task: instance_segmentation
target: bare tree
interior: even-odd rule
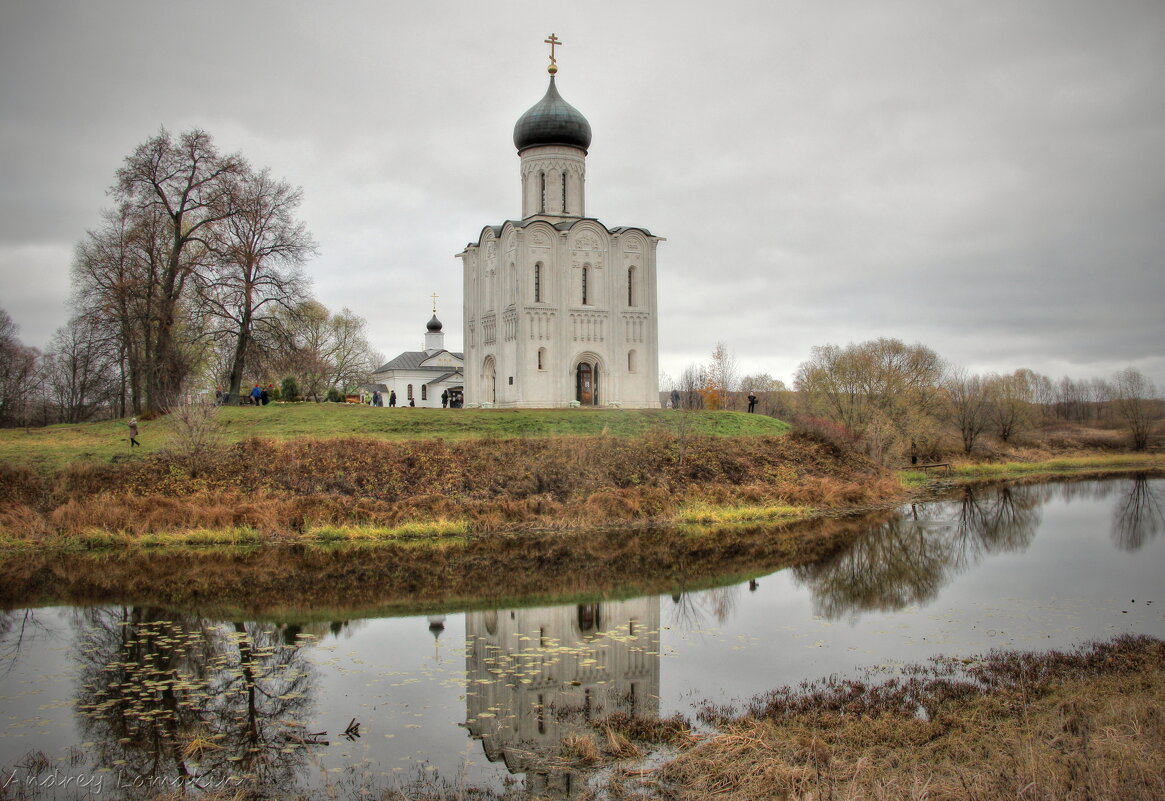
[[[56,332],[45,358],[46,381],[57,411],[57,417],[61,422],[76,423],[92,419],[104,410],[108,414],[117,397],[116,366],[109,351],[103,347],[99,332],[93,320],[87,317],[77,317]]]
[[[690,364],[682,372],[676,387],[680,394],[680,407],[691,409],[704,408],[704,398],[701,393],[707,382],[707,372],[704,366],[697,364]]]
[[[1007,442],[1019,432],[1031,426],[1033,422],[1033,388],[1029,380],[1029,371],[1018,370],[1010,375],[992,375],[985,380],[990,402],[990,415],[996,431],[1002,441]]]
[[[705,373],[705,383],[702,390],[707,408],[718,409],[732,405],[732,394],[738,387],[738,370],[735,357],[723,342],[718,342],[712,352],[710,361]]]
[[[906,442],[917,441],[931,426],[940,408],[940,387],[946,368],[942,359],[932,350],[920,344],[906,345],[899,340],[883,338],[842,348],[836,345],[814,346],[811,359],[798,367],[795,384],[806,414],[826,417],[844,426],[863,440],[867,451],[874,459],[882,460],[903,449]]]
[[[235,213],[230,198],[231,180],[243,171],[244,163],[239,155],[220,156],[207,133],[196,128],[183,134],[175,141],[164,129],[134,150],[118,173],[112,192],[124,213],[134,218],[160,222],[159,252],[152,277],[157,285],[150,311],[154,344],[152,357],[145,365],[146,411],[165,411],[177,398],[192,365],[180,345],[179,327],[192,276],[209,265],[211,227]]]
[[[302,198],[302,191],[271,177],[267,169],[257,172],[245,171],[229,183],[232,214],[226,217],[217,228],[212,244],[216,258],[213,271],[200,275],[200,296],[213,315],[226,324],[223,331],[234,344],[228,375],[227,403],[239,396],[247,353],[252,344],[252,333],[255,328],[277,326],[277,318],[266,313],[268,307],[280,306],[289,310],[305,299],[305,283],[301,268],[306,259],[317,251],[304,223],[294,217]]]
[[[153,358],[154,342],[151,324],[156,285],[156,266],[160,258],[157,247],[157,217],[135,217],[125,209],[104,212],[104,226],[88,234],[77,247],[72,270],[73,304],[76,318],[87,320],[96,345],[104,349],[115,364],[118,378],[118,416],[142,411],[145,392],[145,366]]]
[[[959,429],[965,454],[970,454],[977,439],[987,427],[991,417],[991,408],[988,384],[980,376],[969,374],[961,368],[950,371],[945,384],[948,395],[952,420]]]
[[[29,424],[33,418],[31,404],[37,393],[41,378],[39,370],[40,354],[36,349],[24,345],[18,337],[19,329],[5,310],[0,309],[0,426],[8,427]]]
[[[318,301],[310,300],[299,304],[293,312],[281,314],[283,342],[278,346],[279,354],[270,365],[270,370],[295,377],[304,397],[320,401],[332,387],[342,392],[365,382],[378,365],[378,355],[369,345],[365,331],[365,320],[346,308],[333,315]]]
[[[1155,423],[1158,404],[1157,391],[1153,383],[1138,370],[1130,367],[1117,373],[1114,377],[1112,388],[1113,403],[1117,417],[1123,421],[1130,431],[1133,449],[1140,452],[1146,449]]]
[[[1015,373],[1023,375],[1024,379],[1031,390],[1033,403],[1040,409],[1041,417],[1046,420],[1054,414],[1055,398],[1055,389],[1053,383],[1049,377],[1035,372],[1026,368],[1022,368]]]

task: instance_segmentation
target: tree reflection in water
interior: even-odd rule
[[[83,732],[93,743],[93,762],[116,773],[128,795],[151,796],[175,783],[205,787],[290,788],[304,767],[312,740],[299,723],[310,713],[316,674],[301,652],[301,642],[285,643],[276,624],[220,624],[143,607],[85,609],[76,616],[78,659],[82,667],[77,707]]]
[[[1024,550],[1029,546],[1040,521],[1041,492],[1038,487],[1017,486],[994,489],[967,487],[958,501],[917,505],[861,537],[843,552],[814,564],[793,568],[794,578],[812,591],[815,613],[830,620],[848,616],[853,619],[865,611],[892,611],[933,600],[943,585],[979,562],[985,554]]]
[[[739,600],[740,586],[733,584],[706,590],[691,592],[685,591],[672,594],[673,605],[670,615],[672,625],[684,630],[695,630],[707,625],[710,616],[720,625],[725,624],[733,615]]]
[[[1151,482],[1147,475],[1137,475],[1131,480],[1115,506],[1111,535],[1114,543],[1123,550],[1136,551],[1155,538],[1165,527],[1165,512],[1161,498],[1155,486],[1158,482]]]

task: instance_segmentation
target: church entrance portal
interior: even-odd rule
[[[485,402],[496,403],[496,369],[493,357],[486,358],[483,371],[485,398]]]
[[[576,372],[576,400],[583,406],[598,405],[598,372],[595,366],[583,361],[578,366]]]

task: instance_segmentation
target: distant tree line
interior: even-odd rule
[[[757,412],[799,423],[829,436],[849,439],[877,461],[888,463],[914,458],[933,459],[953,448],[970,455],[988,434],[1007,444],[1026,433],[1060,423],[1081,423],[1126,430],[1131,448],[1145,451],[1165,415],[1165,405],[1152,382],[1134,367],[1121,370],[1109,379],[1052,379],[1025,368],[1009,374],[973,374],[949,363],[927,346],[884,338],[846,346],[825,345],[812,348],[810,358],[798,367],[792,389],[767,374],[740,375],[733,354],[718,342],[708,363],[689,365],[676,380],[664,377],[664,401],[688,409],[745,409],[749,392],[757,395]]]
[[[21,344],[9,315],[0,309],[0,346],[3,350],[0,426],[43,424],[165,412],[192,394],[233,403],[255,383],[291,390],[306,399],[319,400],[363,383],[381,358],[368,345],[364,321],[346,308],[335,314],[311,297],[302,266],[317,252],[313,238],[297,215],[303,192],[234,154],[221,155],[206,132],[195,129],[174,138],[164,129],[135,149],[117,172],[110,192],[115,204],[77,246],[72,269],[72,315],[43,353]]]

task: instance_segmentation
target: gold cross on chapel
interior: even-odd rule
[[[431,295],[433,307],[433,313],[435,316],[436,310],[436,303],[438,296],[436,292]]]
[[[552,75],[557,71],[556,60],[554,53],[554,49],[556,45],[562,45],[562,43],[553,32],[544,42],[551,45],[550,60],[548,70]]]

